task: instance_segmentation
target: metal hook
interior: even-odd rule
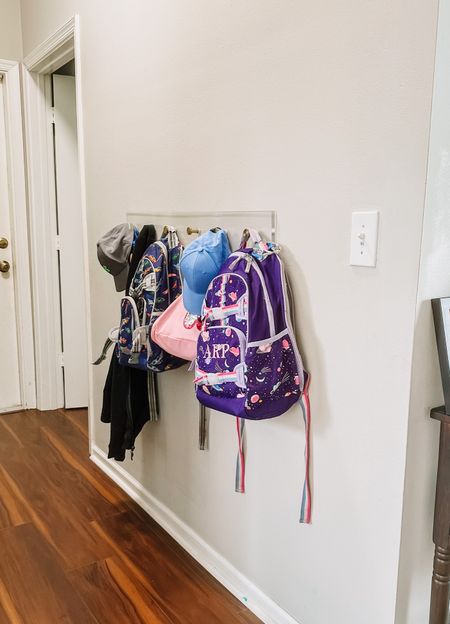
[[[189,226],[187,226],[186,231],[188,235],[197,234],[201,233],[200,232],[200,230],[196,228],[193,228]]]

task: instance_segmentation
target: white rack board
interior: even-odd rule
[[[201,234],[214,227],[220,227],[227,232],[232,250],[238,249],[244,228],[255,228],[265,240],[275,240],[276,232],[276,211],[234,211],[212,212],[177,212],[155,213],[150,212],[131,212],[127,214],[127,221],[140,227],[146,224],[153,224],[160,236],[164,226],[172,226],[177,229],[178,236],[185,246]],[[188,227],[200,230],[201,232],[188,235],[186,231]]]

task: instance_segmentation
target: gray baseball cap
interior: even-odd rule
[[[97,256],[100,263],[104,269],[114,277],[115,286],[117,291],[125,291],[129,267],[129,258],[136,229],[135,225],[128,223],[124,223],[115,226],[100,238],[97,243]]]

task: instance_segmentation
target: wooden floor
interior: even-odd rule
[[[178,623],[183,624],[215,624],[254,623],[261,622],[186,553],[180,546],[88,459],[87,415],[84,409],[53,412],[26,411],[0,416],[0,624],[134,624]]]

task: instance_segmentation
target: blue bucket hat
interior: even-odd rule
[[[183,281],[183,301],[185,309],[191,314],[200,316],[204,298],[210,282],[219,272],[223,264],[231,253],[226,232],[219,229],[217,231],[209,230],[189,244],[184,251],[180,263],[180,268]]]

